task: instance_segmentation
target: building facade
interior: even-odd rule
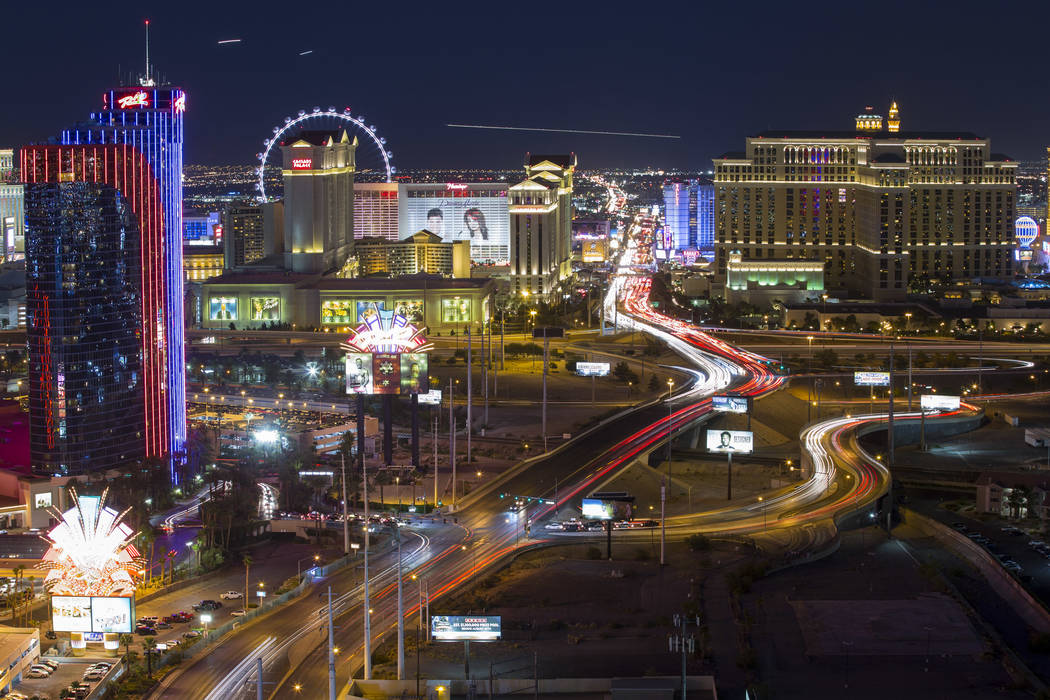
[[[163,315],[163,341],[168,348],[166,374],[168,409],[166,414],[169,424],[164,430],[170,441],[166,452],[174,457],[184,452],[186,433],[184,337],[184,277],[182,251],[184,114],[186,109],[186,93],[178,87],[158,87],[148,78],[141,80],[141,85],[110,90],[103,94],[103,109],[92,114],[90,121],[61,132],[60,141],[68,145],[128,145],[138,150],[146,160],[156,181],[162,219],[160,232],[165,253],[165,293]],[[171,479],[177,480],[178,474],[173,461]]]
[[[202,283],[203,328],[227,328],[232,322],[238,329],[255,328],[276,323],[297,329],[342,332],[357,326],[373,306],[399,312],[415,325],[428,327],[432,333],[460,332],[469,326],[480,330],[492,317],[496,283],[492,280],[452,279],[423,275],[400,278],[369,278],[349,279],[290,273],[246,273],[233,273]]]
[[[715,158],[715,256],[717,278],[724,283],[730,254],[738,250],[744,260],[816,260],[824,266],[824,284],[831,292],[881,300],[903,298],[910,288],[967,279],[1003,279],[1012,275],[1013,225],[1016,202],[1015,162],[990,150],[990,140],[968,133],[900,132],[899,112],[894,104],[892,132],[865,114],[857,118],[857,131],[768,131],[746,139],[746,151]]]
[[[172,386],[168,360],[171,354],[182,356],[182,345],[174,346],[165,322],[168,299],[173,283],[168,267],[171,257],[181,258],[181,244],[173,255],[166,245],[162,187],[145,155],[129,144],[28,146],[22,150],[21,161],[27,196],[27,328],[31,457],[35,471],[57,475],[81,474],[116,467],[128,462],[171,455],[173,426],[171,402]],[[182,286],[181,267],[175,283]]]
[[[353,222],[355,155],[357,139],[351,140],[346,132],[315,132],[307,131],[282,144],[284,191],[284,214],[283,218],[285,269],[295,272],[318,273],[341,268],[352,248],[354,227]]]
[[[663,191],[665,214],[665,227],[671,236],[672,248],[677,251],[691,249],[696,250],[705,258],[713,258],[714,228],[714,185],[702,185],[694,179],[687,182],[675,182],[664,184]]]
[[[0,263],[24,259],[24,193],[14,168],[14,149],[0,149],[0,248]]]
[[[355,182],[354,186],[353,223],[354,239],[375,238],[396,241],[399,237],[399,183],[365,183]]]
[[[223,244],[225,267],[231,269],[245,266],[263,259],[266,255],[266,244],[264,232],[264,216],[263,205],[252,205],[248,206],[233,206],[224,211],[224,240]]]
[[[573,176],[576,164],[576,155],[530,155],[525,163],[526,179],[509,188],[508,199],[511,233],[511,251],[510,255],[511,291],[526,297],[532,295],[548,297],[562,281],[571,276],[572,200]]]
[[[356,241],[355,246],[359,276],[385,274],[394,277],[423,273],[445,277],[470,277],[470,261],[471,247],[469,241],[444,242],[436,235],[424,230],[405,240],[391,241],[380,238],[367,238]]]

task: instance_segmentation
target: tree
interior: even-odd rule
[[[654,374],[652,374],[648,386],[649,391],[654,392],[658,392],[661,388],[661,384],[657,376]]]
[[[250,566],[252,563],[252,558],[249,554],[245,554],[242,559],[245,569],[245,589],[243,605],[247,610],[247,606],[249,591],[249,574]]]
[[[123,633],[119,637],[119,643],[125,647],[125,663],[126,665],[130,664],[130,647],[134,639],[131,634]]]
[[[152,679],[152,658],[157,646],[156,639],[148,635],[142,643],[143,650],[147,661],[147,673],[149,678]]]

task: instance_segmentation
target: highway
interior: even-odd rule
[[[419,580],[427,582],[433,611],[468,613],[472,611],[442,609],[440,599],[486,574],[487,570],[521,549],[565,540],[536,527],[563,506],[572,503],[667,439],[668,430],[681,431],[711,414],[710,394],[730,391],[757,399],[784,386],[785,378],[774,373],[765,358],[721,341],[691,325],[653,311],[648,302],[650,280],[634,273],[648,263],[631,237],[606,301],[608,312],[619,315],[619,323],[665,340],[682,358],[694,380],[670,396],[671,411],[656,402],[620,414],[542,457],[514,468],[461,501],[454,516],[417,529],[404,528],[403,581],[406,619],[415,615]],[[254,694],[255,658],[263,657],[266,695],[278,698],[323,698],[328,692],[326,635],[322,631],[320,594],[331,584],[336,600],[337,688],[342,688],[363,663],[360,572],[355,568],[338,572],[316,586],[313,592],[230,635],[225,641],[188,663],[156,698],[249,698]],[[889,473],[881,461],[865,453],[857,442],[858,427],[884,419],[879,415],[832,419],[808,426],[802,437],[813,467],[802,482],[759,502],[730,502],[725,508],[668,520],[668,526],[677,536],[696,531],[744,533],[814,522],[866,508],[888,487]],[[373,558],[371,629],[376,640],[396,628],[396,557],[389,552]],[[552,501],[518,509],[511,499],[499,499],[498,492]],[[621,531],[618,536],[650,536],[648,532]],[[527,527],[543,536],[530,538]]]

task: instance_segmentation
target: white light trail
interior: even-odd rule
[[[229,44],[240,43],[242,40],[238,38],[234,39],[230,39],[220,40],[216,43],[219,45],[224,45]]]
[[[541,132],[582,134],[639,137],[667,139],[681,139],[679,135],[654,134],[648,133],[607,131],[546,128],[488,125],[473,125],[448,123],[446,127],[459,128],[516,131]]]

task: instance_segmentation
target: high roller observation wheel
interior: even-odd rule
[[[390,182],[397,171],[391,163],[394,154],[386,148],[386,139],[379,136],[374,125],[368,126],[364,116],[354,116],[348,106],[341,112],[330,106],[327,111],[315,106],[311,112],[300,110],[295,118],[286,117],[282,126],[274,127],[272,137],[264,140],[265,151],[257,154],[258,162],[256,187],[260,204],[272,200],[266,195],[265,182],[265,171],[271,151],[275,146],[280,144],[285,134],[305,122],[325,118],[344,122],[357,128],[371,139],[381,155],[385,169],[385,182]]]

